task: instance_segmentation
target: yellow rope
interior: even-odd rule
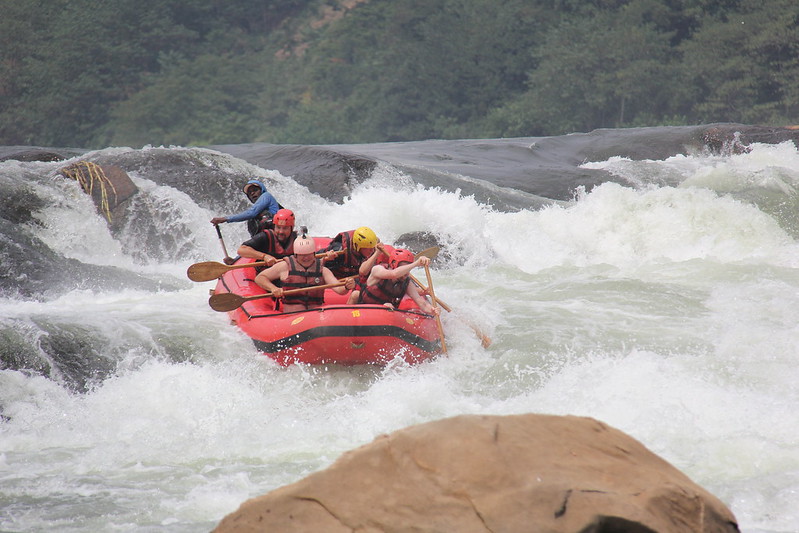
[[[102,168],[98,165],[94,163],[86,161],[80,161],[68,167],[61,169],[62,174],[77,181],[85,192],[91,195],[94,191],[95,183],[99,187],[101,200],[100,208],[110,223],[112,219],[108,199],[108,187],[112,191],[115,201],[117,196],[116,190],[112,182],[106,177]]]

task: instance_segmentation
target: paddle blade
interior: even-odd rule
[[[224,274],[230,268],[226,265],[212,261],[207,261],[194,264],[189,266],[187,270],[187,275],[190,280],[197,282],[210,281],[218,278]]]
[[[424,250],[420,252],[415,255],[415,260],[423,256],[428,258],[433,259],[437,256],[441,247],[435,246]]]
[[[216,311],[225,312],[234,310],[241,306],[247,299],[241,296],[231,293],[223,293],[221,294],[215,294],[209,297],[209,306]]]

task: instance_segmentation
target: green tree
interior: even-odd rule
[[[725,11],[720,15],[706,15],[699,30],[680,47],[684,57],[684,79],[686,85],[693,88],[694,113],[700,122],[730,121],[748,123],[787,123],[795,120],[799,112],[799,30],[796,25],[799,20],[799,5],[788,0],[773,0],[753,6],[746,4],[734,12]]]
[[[545,26],[546,19],[540,8],[521,0],[377,0],[358,8],[331,28],[317,45],[310,47],[304,69],[308,72],[309,86],[295,113],[290,115],[289,121],[308,119],[303,106],[313,104],[317,111],[335,115],[342,131],[361,141],[402,140],[447,136],[448,130],[466,134],[470,125],[494,104],[523,88],[524,72],[532,66],[532,56],[519,51],[526,50],[534,40],[537,28]]]
[[[497,135],[546,135],[589,130],[602,127],[622,127],[635,124],[639,116],[658,117],[673,110],[670,106],[675,87],[673,83],[675,68],[670,46],[672,35],[669,27],[659,26],[657,21],[665,20],[661,3],[649,0],[639,0],[622,5],[618,10],[582,9],[579,15],[566,18],[548,32],[544,42],[534,50],[538,67],[529,73],[527,91],[491,112],[486,122],[487,128]]]
[[[149,85],[115,107],[112,114],[113,119],[104,130],[105,138],[101,144],[130,144],[138,146],[155,142],[166,144],[187,145],[248,142],[252,140],[257,129],[253,101],[255,97],[252,80],[253,76],[246,61],[238,58],[207,54],[191,59],[163,58],[165,65],[159,74],[152,77]]]

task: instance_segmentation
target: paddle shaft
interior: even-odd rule
[[[234,310],[244,304],[245,302],[273,296],[271,292],[253,296],[245,297],[231,293],[214,294],[209,299],[209,304],[214,310],[222,312]],[[346,278],[336,283],[292,289],[283,291],[283,295],[295,294],[314,290],[332,288],[345,285],[350,278]]]
[[[436,306],[437,302],[434,291],[432,281],[431,274],[429,269],[429,265],[425,264],[424,266],[428,283],[429,292],[432,302],[433,306]],[[446,354],[447,352],[445,337],[440,317],[437,313],[435,317],[441,340],[442,351]]]
[[[416,278],[411,274],[409,274],[412,281],[419,287],[426,292],[427,289],[421,281]],[[444,309],[448,312],[452,312],[452,310],[444,301],[437,297],[437,303]]]
[[[265,261],[261,261],[250,263],[228,265],[213,261],[208,261],[204,262],[196,263],[188,267],[187,274],[190,280],[197,282],[211,281],[220,277],[231,270],[241,268],[268,266]],[[422,251],[415,257],[425,256],[433,259],[437,254],[440,247],[433,247]],[[225,254],[227,255],[218,225],[216,227],[219,234]],[[334,251],[335,255],[341,255],[347,252],[344,250]],[[327,252],[319,252],[315,254],[318,257],[325,256]]]
[[[481,343],[484,348],[488,348],[492,344],[492,339],[481,331],[479,327],[462,317],[456,313],[457,318],[461,320],[472,329],[477,336],[481,339]],[[413,282],[423,290],[427,290],[427,288],[416,278],[411,273],[410,277]],[[437,298],[437,303],[448,312],[452,312],[452,309],[444,302],[440,299]]]
[[[219,278],[230,270],[242,268],[268,266],[265,261],[257,261],[257,262],[228,265],[213,261],[207,261],[205,262],[195,263],[188,268],[187,275],[192,281],[199,282],[210,281]],[[314,254],[318,257],[325,255],[325,252]],[[339,251],[334,253],[339,254],[344,253]]]
[[[216,224],[215,227],[219,240],[220,243],[224,253],[224,259],[231,259],[226,248],[226,246],[223,239],[220,228],[218,224]]]

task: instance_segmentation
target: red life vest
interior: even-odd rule
[[[404,296],[410,280],[410,276],[403,279],[381,279],[375,286],[364,286],[360,292],[359,303],[376,304],[380,304],[391,303],[395,308],[399,306],[400,302]]]
[[[293,246],[296,235],[295,231],[291,233],[288,240],[288,246],[284,247],[279,241],[273,229],[264,230],[269,242],[269,250],[264,252],[278,259],[287,257],[293,255]]]
[[[312,266],[307,269],[296,263],[294,256],[290,256],[283,259],[288,263],[289,269],[287,277],[282,282],[282,289],[287,290],[312,286],[322,285],[324,281],[322,270],[322,261],[317,258]],[[323,305],[324,301],[324,289],[318,289],[309,291],[287,295],[283,297],[284,304],[303,304],[307,306],[313,304]]]

